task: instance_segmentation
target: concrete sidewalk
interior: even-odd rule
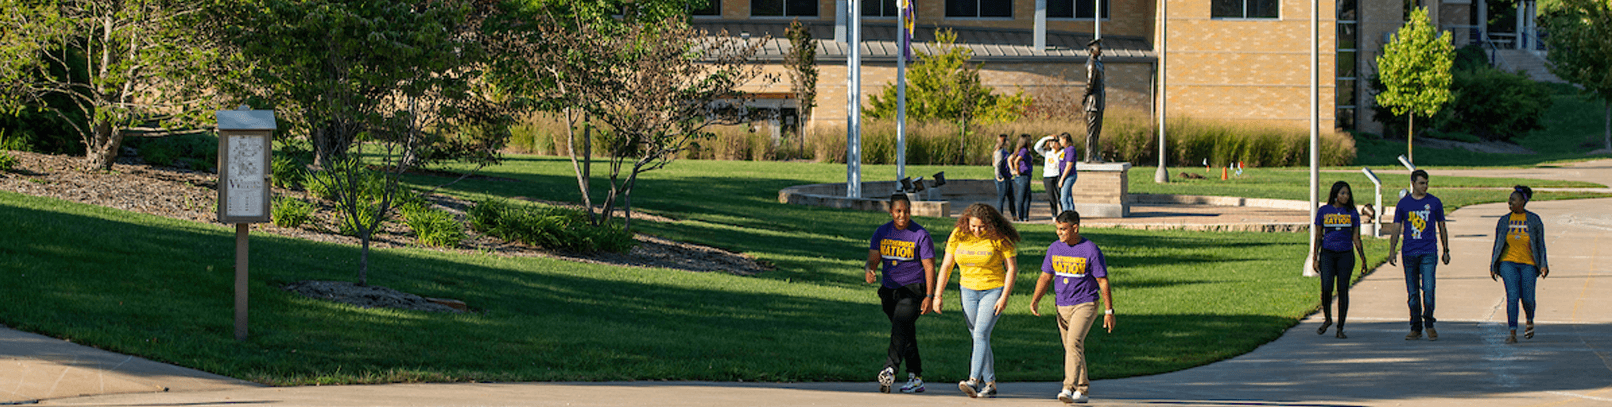
[[[259,386],[252,383],[167,364],[101,350],[45,336],[22,332],[0,326],[0,404],[27,402],[42,399],[51,399],[95,395],[181,391],[239,390]]]

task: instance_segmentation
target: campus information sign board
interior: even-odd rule
[[[266,110],[217,111],[219,136],[218,167],[218,221],[225,224],[262,223],[270,222],[271,133],[275,128],[274,112]]]

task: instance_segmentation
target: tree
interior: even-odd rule
[[[1543,39],[1549,50],[1546,58],[1552,62],[1551,72],[1563,79],[1581,86],[1585,92],[1602,100],[1605,107],[1604,147],[1612,150],[1612,5],[1604,0],[1561,0],[1542,4],[1544,9],[1538,19],[1542,30],[1551,33]]]
[[[806,136],[806,125],[815,106],[816,88],[819,72],[815,62],[817,46],[809,30],[796,19],[785,32],[791,46],[784,61],[798,105],[797,134],[801,142],[801,148],[804,149],[804,140]]]
[[[201,69],[214,63],[217,52],[198,42],[189,27],[201,8],[193,2],[173,0],[0,0],[0,53],[0,109],[15,114],[26,108],[44,110],[68,124],[84,143],[88,169],[107,170],[117,158],[123,138],[131,132],[163,132],[167,127],[199,122],[205,110],[195,82]]]
[[[1009,121],[1023,117],[1032,101],[1021,89],[1012,95],[998,95],[981,83],[979,72],[983,64],[969,64],[973,53],[971,49],[956,45],[957,34],[948,28],[936,32],[936,52],[918,52],[918,62],[909,66],[907,96],[908,118],[915,121],[934,120],[946,120],[954,122],[958,126],[961,139],[965,138],[974,123],[986,124]],[[891,82],[883,88],[882,94],[870,98],[871,109],[864,111],[864,115],[874,118],[892,118],[896,117],[897,85]]]
[[[1432,117],[1453,97],[1450,91],[1454,53],[1449,32],[1441,32],[1436,37],[1425,9],[1417,8],[1410,14],[1410,21],[1395,34],[1392,41],[1384,46],[1383,54],[1376,59],[1380,77],[1386,90],[1376,95],[1376,103],[1391,108],[1395,115],[1408,115],[1410,124],[1407,130],[1407,158],[1414,162],[1413,150],[1414,116]]]
[[[722,33],[713,35],[692,27],[680,16],[645,22],[632,15],[626,16],[627,24],[594,21],[580,14],[564,15],[553,13],[539,23],[537,32],[542,41],[525,43],[522,51],[527,63],[542,70],[536,77],[518,82],[543,85],[526,89],[547,100],[550,107],[563,106],[572,121],[579,110],[605,126],[599,138],[609,162],[609,191],[596,224],[611,220],[618,199],[624,211],[624,228],[630,229],[632,193],[641,173],[665,167],[694,141],[714,137],[704,128],[716,124],[735,124],[749,120],[753,114],[742,107],[745,95],[737,89],[761,77],[759,67],[750,62],[765,40],[744,40]],[[586,165],[577,165],[575,147],[570,150],[582,192],[591,212]]]
[[[399,0],[343,1],[311,0],[262,0],[250,3],[227,3],[219,7],[221,23],[215,33],[229,51],[238,52],[250,66],[227,87],[244,97],[277,102],[277,115],[293,131],[310,137],[321,170],[312,181],[332,194],[344,231],[361,240],[358,284],[367,285],[369,241],[405,193],[400,184],[401,175],[409,169],[441,162],[468,162],[478,169],[501,160],[497,152],[508,138],[508,104],[494,99],[498,92],[480,79],[489,58],[480,29],[497,5],[471,0],[453,0],[419,3]]]

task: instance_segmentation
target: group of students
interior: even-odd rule
[[[997,390],[990,334],[1002,312],[1007,308],[1018,272],[1016,254],[1021,238],[1011,222],[992,206],[978,202],[964,209],[947,241],[937,274],[934,246],[928,231],[911,220],[911,204],[905,194],[891,195],[888,207],[892,220],[878,228],[872,236],[865,268],[866,283],[881,283],[878,294],[892,326],[887,362],[878,375],[880,391],[889,393],[895,384],[897,368],[906,361],[908,381],[898,389],[906,394],[924,392],[922,362],[915,335],[915,323],[920,314],[942,313],[944,292],[954,268],[959,270],[960,302],[973,343],[968,380],[958,382],[959,389],[971,398],[995,397]],[[1056,215],[1058,241],[1049,243],[1030,305],[1031,314],[1040,316],[1038,304],[1050,286],[1054,289],[1059,331],[1065,350],[1065,380],[1057,398],[1067,403],[1082,403],[1088,401],[1089,383],[1084,355],[1084,340],[1097,315],[1097,300],[1103,300],[1103,327],[1110,333],[1116,325],[1105,257],[1095,243],[1080,236],[1080,214],[1070,209]]]
[[[878,294],[892,327],[886,363],[877,375],[881,392],[890,392],[895,385],[897,369],[905,362],[909,380],[898,391],[915,394],[925,390],[915,328],[917,318],[924,313],[942,313],[944,292],[954,268],[958,269],[960,302],[973,345],[968,378],[957,385],[969,397],[994,397],[997,392],[990,333],[1008,304],[1018,272],[1016,254],[1021,238],[1010,220],[990,205],[977,203],[964,209],[946,243],[942,262],[936,270],[934,244],[928,230],[912,221],[910,202],[905,194],[893,194],[888,204],[891,221],[880,226],[871,237],[865,268],[865,282],[879,285]],[[1066,209],[1055,216],[1057,240],[1048,244],[1030,306],[1031,315],[1041,316],[1038,305],[1050,286],[1055,292],[1059,333],[1065,352],[1065,378],[1056,399],[1068,403],[1083,403],[1089,399],[1090,387],[1083,343],[1098,314],[1098,300],[1102,300],[1102,327],[1111,333],[1116,323],[1106,260],[1101,249],[1080,234],[1080,214]],[[1434,318],[1436,266],[1440,259],[1447,266],[1450,256],[1442,202],[1428,192],[1428,173],[1418,169],[1411,174],[1412,190],[1397,203],[1393,221],[1403,229],[1390,239],[1390,264],[1396,262],[1393,253],[1403,237],[1402,259],[1406,277],[1411,331],[1406,340],[1438,339]],[[1524,338],[1534,337],[1535,279],[1549,275],[1542,219],[1525,208],[1534,191],[1518,184],[1509,196],[1510,214],[1499,218],[1490,267],[1491,279],[1504,280],[1510,335],[1505,342],[1515,344],[1519,303],[1527,318]],[[1332,185],[1326,206],[1319,208],[1315,221],[1320,242],[1311,258],[1321,277],[1321,304],[1325,319],[1317,333],[1324,334],[1333,324],[1333,291],[1337,292],[1336,338],[1345,338],[1349,284],[1358,254],[1362,273],[1366,272],[1364,250],[1359,237],[1360,218],[1348,182],[1339,181]]]
[[[1032,152],[1043,157],[1042,181],[1049,198],[1050,213],[1055,217],[1065,210],[1073,209],[1073,187],[1078,175],[1075,168],[1078,155],[1070,134],[1066,132],[1055,136],[1049,135],[1031,144],[1031,134],[1021,134],[1015,144],[1010,144],[1008,134],[999,134],[993,152],[992,164],[998,197],[997,210],[1008,214],[1017,221],[1028,221],[1031,198],[1031,174],[1034,168]]]
[[[1410,325],[1406,340],[1419,340],[1424,336],[1433,342],[1439,338],[1435,325],[1436,266],[1440,261],[1447,266],[1451,259],[1442,201],[1428,192],[1429,178],[1426,170],[1414,170],[1411,175],[1412,190],[1397,203],[1393,220],[1402,230],[1390,237],[1388,262],[1395,265],[1395,249],[1404,238],[1403,250],[1399,253],[1406,279]],[[1533,194],[1531,187],[1516,185],[1508,198],[1509,214],[1500,217],[1496,227],[1490,265],[1491,279],[1504,282],[1509,333],[1505,343],[1516,343],[1519,305],[1526,315],[1524,339],[1534,337],[1535,280],[1549,275],[1543,223],[1538,215],[1525,209]],[[1314,222],[1318,239],[1321,243],[1311,255],[1314,266],[1321,278],[1321,302],[1324,319],[1316,334],[1324,334],[1333,324],[1333,291],[1337,293],[1337,319],[1336,338],[1347,338],[1344,332],[1349,303],[1348,290],[1357,254],[1360,259],[1360,272],[1366,272],[1364,249],[1359,238],[1360,214],[1355,208],[1351,188],[1347,182],[1337,181],[1331,188],[1327,204],[1319,209]]]

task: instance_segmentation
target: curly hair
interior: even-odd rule
[[[983,203],[974,203],[966,208],[959,217],[955,225],[955,230],[967,230],[970,218],[978,218],[982,220],[986,229],[984,237],[990,239],[1005,239],[1016,244],[1021,241],[1021,237],[1010,221],[1003,216],[998,210],[991,206]]]

